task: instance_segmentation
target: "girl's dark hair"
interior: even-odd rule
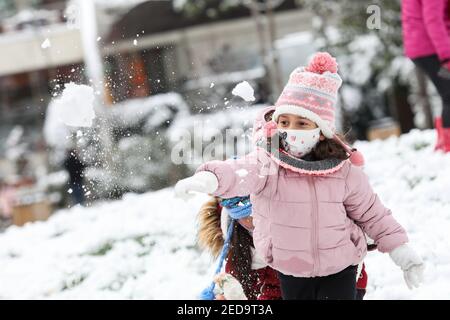
[[[334,158],[344,160],[350,158],[343,146],[333,139],[326,138],[325,140],[319,142],[313,150],[312,152],[316,160],[322,160],[330,158]],[[337,134],[338,137],[345,143],[346,143],[345,139],[343,135]]]
[[[251,249],[254,247],[252,235],[236,221],[235,223],[228,256],[228,261],[230,262],[231,270],[230,272],[241,284],[245,294],[249,300],[256,299],[256,292],[254,292],[253,285],[256,282],[257,274],[251,270],[252,258],[252,254]]]

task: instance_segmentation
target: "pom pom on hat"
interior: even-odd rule
[[[353,149],[350,155],[350,159],[349,157],[350,162],[356,166],[363,166],[365,162],[364,159],[364,158],[361,152],[355,149]]]
[[[335,58],[332,57],[329,53],[325,52],[319,52],[315,54],[313,58],[309,64],[305,69],[307,71],[319,74],[323,74],[325,72],[337,73],[338,67],[338,65]]]

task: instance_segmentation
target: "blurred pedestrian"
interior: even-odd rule
[[[405,53],[416,65],[426,73],[434,84],[438,92],[442,99],[443,105],[442,113],[441,117],[436,117],[435,122],[438,137],[435,149],[450,153],[450,0],[402,0],[402,14],[403,34]]]
[[[85,164],[80,160],[79,154],[76,149],[68,149],[64,165],[69,174],[69,193],[71,194],[74,204],[83,204],[85,200],[83,186],[83,176],[84,178],[83,172],[85,168]]]

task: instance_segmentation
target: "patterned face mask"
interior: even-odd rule
[[[278,129],[280,133],[282,147],[286,152],[295,157],[300,158],[311,152],[311,151],[318,143],[320,139],[320,127],[312,130],[290,130]]]

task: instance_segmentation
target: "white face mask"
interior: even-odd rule
[[[309,130],[291,130],[277,129],[280,133],[282,148],[283,146],[284,150],[293,156],[298,158],[302,157],[311,152],[311,151],[318,143],[320,139],[320,128]]]

